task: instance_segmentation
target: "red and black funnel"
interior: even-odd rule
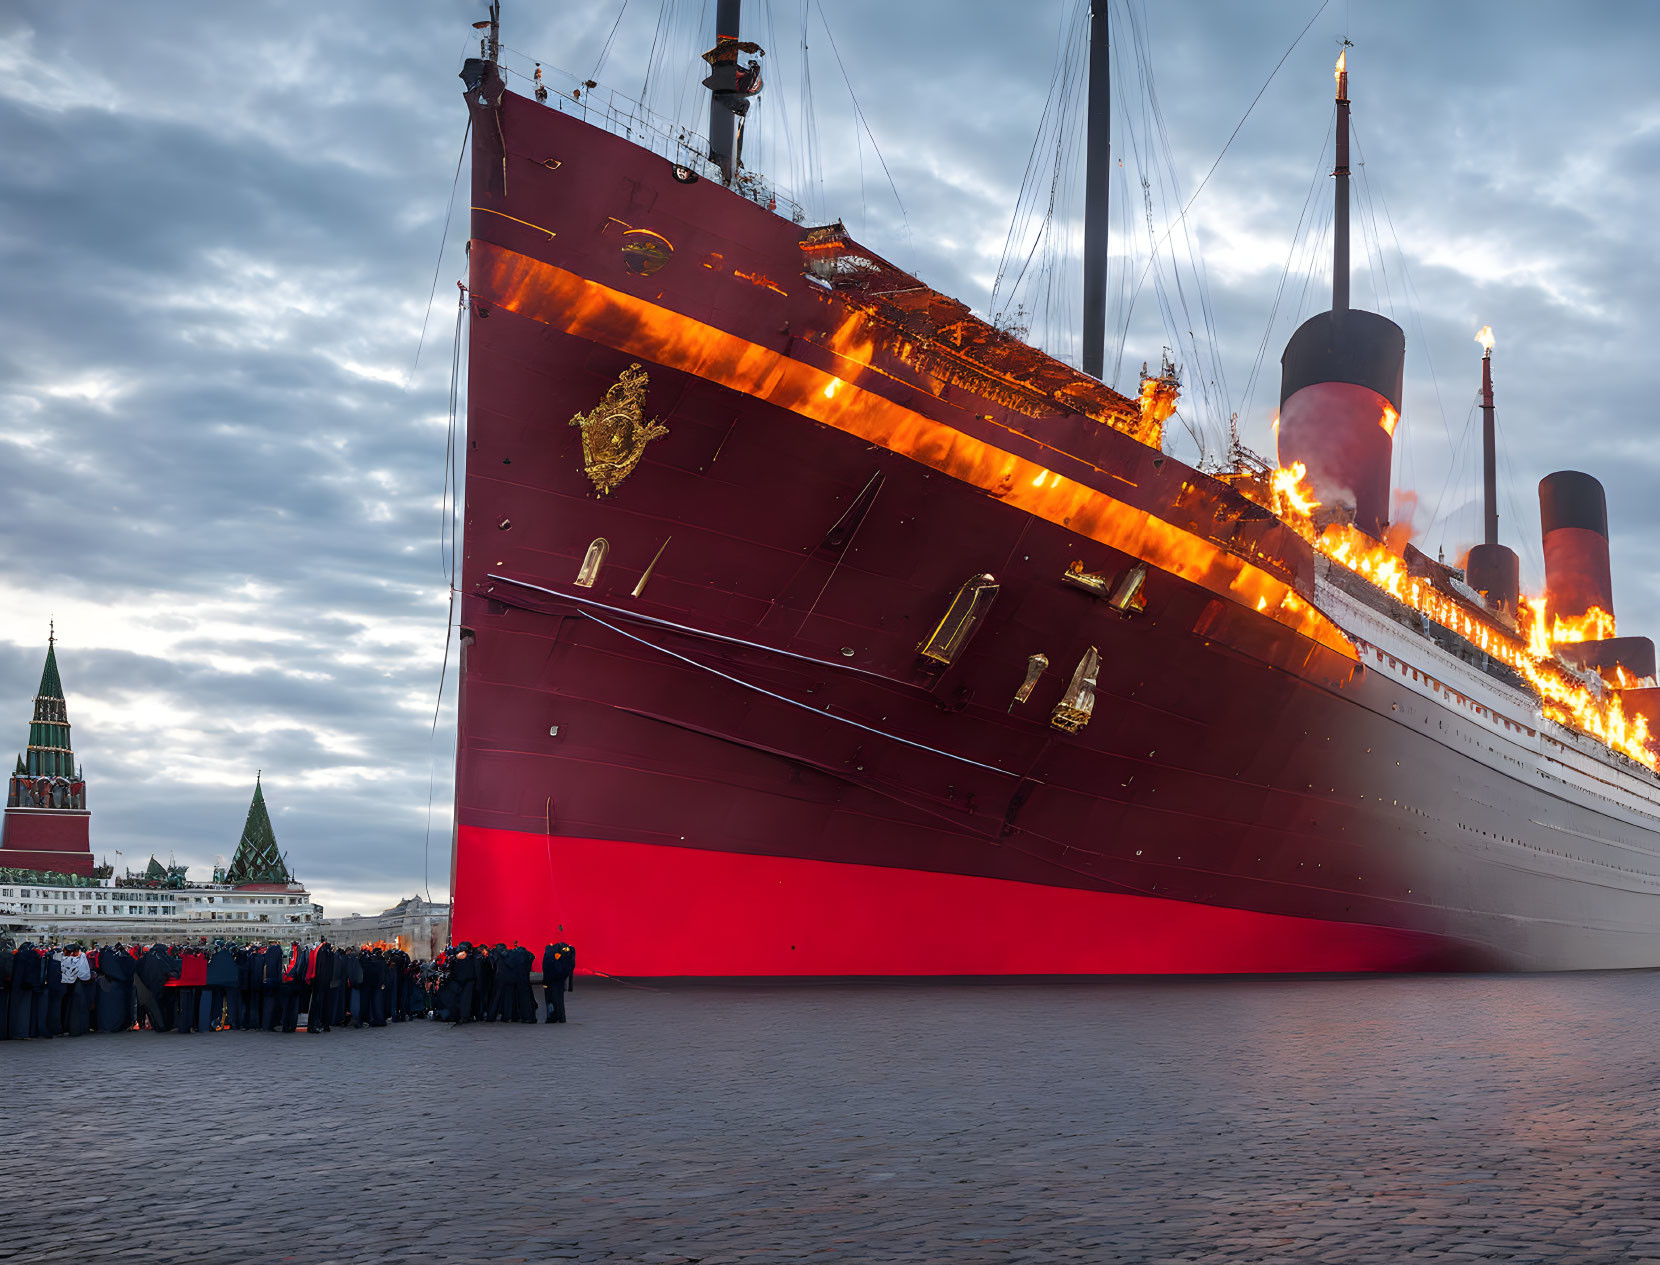
[[[1332,310],[1312,317],[1295,331],[1282,356],[1282,381],[1278,435],[1278,461],[1283,468],[1301,462],[1306,468],[1305,481],[1323,507],[1352,509],[1357,528],[1378,539],[1388,523],[1393,429],[1400,412],[1404,364],[1404,334],[1396,324],[1381,315],[1349,307],[1348,208],[1349,107],[1346,70],[1339,63],[1338,112]]]
[[[1545,572],[1547,618],[1553,626],[1556,618],[1577,619],[1596,606],[1612,617],[1614,613],[1609,556],[1608,524],[1605,492],[1598,479],[1579,471],[1560,471],[1547,475],[1539,484],[1542,538]]]

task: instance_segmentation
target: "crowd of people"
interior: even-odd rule
[[[432,961],[415,960],[396,946],[335,947],[325,940],[310,945],[199,940],[196,944],[113,945],[84,949],[77,943],[53,946],[0,939],[0,1039],[16,1040],[143,1030],[174,1033],[213,1031],[327,1032],[336,1027],[380,1027],[421,1018],[464,1025],[473,1022],[538,1022],[535,982],[543,984],[545,1023],[566,1022],[564,993],[574,990],[575,951],[565,942],[545,946],[536,980],[536,953],[517,944],[449,946]]]

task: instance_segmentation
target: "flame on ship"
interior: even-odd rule
[[[1379,420],[1379,424],[1386,434],[1392,437],[1399,419],[1399,412],[1386,402],[1383,407],[1382,413]]]
[[[1275,471],[1272,480],[1275,510],[1285,522],[1311,542],[1319,552],[1430,619],[1456,633],[1522,675],[1540,698],[1542,714],[1552,721],[1590,735],[1650,769],[1657,768],[1646,717],[1627,717],[1616,693],[1595,691],[1574,675],[1555,656],[1554,641],[1592,639],[1613,634],[1613,620],[1597,607],[1577,621],[1556,621],[1556,625],[1583,633],[1580,637],[1556,638],[1547,617],[1543,598],[1521,597],[1517,616],[1525,639],[1520,644],[1436,589],[1431,582],[1410,574],[1404,558],[1347,523],[1334,524],[1316,532],[1311,513],[1297,507],[1317,503],[1302,481],[1307,471],[1298,463]],[[1594,632],[1605,625],[1607,633]]]
[[[1177,383],[1166,377],[1144,377],[1140,385],[1139,400],[1140,411],[1144,422],[1160,427],[1174,413],[1178,400],[1179,388]]]
[[[1334,69],[1334,81],[1340,85],[1346,69],[1346,48],[1341,51]]]
[[[1609,639],[1616,635],[1614,616],[1599,606],[1593,606],[1581,616],[1569,618],[1557,615],[1552,618],[1550,630],[1550,640],[1554,643],[1593,641]]]
[[[1490,352],[1495,347],[1495,341],[1491,326],[1487,324],[1475,335],[1474,340],[1483,347],[1485,352]]]
[[[1305,463],[1295,461],[1291,467],[1277,469],[1272,476],[1273,509],[1282,518],[1299,517],[1307,520],[1321,504],[1303,484],[1307,471]]]

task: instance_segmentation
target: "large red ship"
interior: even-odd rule
[[[1382,543],[1404,342],[1392,322],[1348,307],[1346,257],[1331,308],[1298,330],[1283,359],[1281,462],[1207,475],[1160,449],[1173,386],[1153,377],[1132,400],[985,321],[854,241],[840,224],[800,224],[738,160],[733,129],[749,90],[732,0],[723,0],[711,68],[713,142],[705,152],[620,123],[576,93],[541,101],[506,91],[491,33],[463,72],[473,138],[461,684],[452,883],[455,938],[575,941],[589,969],[629,977],[956,976],[1618,967],[1660,965],[1660,787],[1643,717],[1655,715],[1652,643],[1612,635],[1605,507],[1588,475],[1545,481],[1549,609],[1528,604],[1494,526],[1465,573]],[[1347,89],[1340,71],[1338,197],[1347,216]]]

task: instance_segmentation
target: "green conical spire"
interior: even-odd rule
[[[291,876],[277,847],[259,776],[256,773],[256,785],[239,845],[226,873],[226,880],[232,884],[258,882],[267,883],[283,883],[291,881]]]
[[[49,634],[49,645],[39,689],[35,698],[26,755],[20,758],[19,772],[29,776],[78,780],[79,774],[75,763],[65,699],[55,652],[55,626]],[[78,803],[71,806],[79,808],[85,806]]]
[[[49,649],[36,699],[49,699],[61,701],[65,699],[55,655],[55,624],[49,634]]]

